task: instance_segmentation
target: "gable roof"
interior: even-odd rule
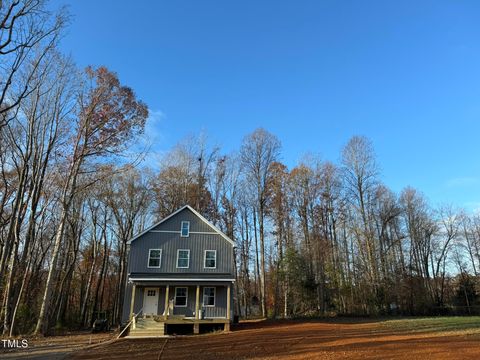
[[[152,226],[140,233],[135,236],[126,243],[130,244],[137,239],[143,235],[149,232],[167,220],[173,217],[185,209],[187,209],[194,213],[201,220],[227,241],[235,247],[235,242],[210,222],[198,212],[189,205],[185,205]]]

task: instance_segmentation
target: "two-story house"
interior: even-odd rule
[[[193,333],[199,333],[200,327],[206,325],[223,324],[225,331],[229,331],[233,306],[232,286],[234,282],[234,242],[191,207],[186,205],[129,241],[128,279],[124,301],[123,318],[125,322],[131,321],[130,332],[132,336],[159,336],[167,333],[169,325],[177,325],[193,326]]]

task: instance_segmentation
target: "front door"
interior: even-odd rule
[[[145,288],[144,293],[144,300],[143,313],[146,315],[157,315],[158,308],[159,292],[159,288]]]

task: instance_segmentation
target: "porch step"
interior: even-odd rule
[[[149,330],[145,329],[142,330],[136,329],[130,331],[129,336],[133,337],[140,336],[164,336],[165,334],[164,329],[154,329],[156,330],[148,329]]]
[[[165,335],[165,322],[158,322],[152,319],[138,319],[135,325],[135,329],[130,329],[129,337],[149,337],[154,336],[156,337]]]
[[[155,333],[163,335],[164,329],[132,329],[130,332],[130,334],[137,333]]]
[[[139,334],[151,334],[160,335],[164,335],[164,333],[163,331],[153,330],[132,330],[130,333],[130,335]]]
[[[136,327],[139,328],[155,328],[162,327],[164,326],[164,322],[158,323],[157,322],[153,323],[142,323],[138,322],[137,324],[136,322]]]
[[[156,338],[165,337],[167,336],[163,334],[158,332],[145,332],[143,333],[131,333],[126,337],[129,338],[143,338],[154,337]]]
[[[164,327],[164,323],[148,324],[141,323],[137,323],[136,326],[137,329],[140,328],[150,329],[155,328],[162,328]]]

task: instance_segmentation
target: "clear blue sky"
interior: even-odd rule
[[[203,130],[227,152],[239,147],[243,135],[261,126],[277,135],[283,144],[283,162],[292,167],[304,152],[320,153],[324,159],[337,162],[342,147],[353,134],[365,135],[373,141],[382,170],[382,180],[396,192],[408,184],[422,190],[433,203],[452,203],[472,210],[480,207],[480,1],[244,1],[208,0],[132,1],[55,0],[54,5],[68,3],[74,20],[61,46],[81,66],[104,65],[117,72],[124,83],[134,88],[138,96],[147,103],[153,115],[147,130],[155,140],[154,151],[163,152],[186,135]]]

